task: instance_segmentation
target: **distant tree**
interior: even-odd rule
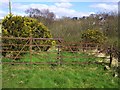
[[[41,11],[39,9],[35,9],[31,8],[29,10],[28,8],[25,12],[27,15],[28,13],[30,17],[34,17],[41,16]]]
[[[74,20],[78,20],[78,17],[73,17],[72,19]]]
[[[55,18],[56,17],[54,13],[49,11],[49,9],[46,9],[40,10],[36,8],[34,9],[35,8],[32,8],[28,9],[24,12],[29,15],[29,17],[35,18],[38,19],[38,20],[46,25],[48,25],[52,23]]]
[[[42,15],[41,13],[42,17],[44,17],[48,19],[54,20],[55,18],[55,14],[54,13],[49,11],[49,9],[45,9],[41,10]]]
[[[118,34],[117,30],[118,32],[118,17],[116,12],[99,12],[97,15],[96,19],[98,20],[98,27],[101,28],[102,32],[103,30],[104,35],[105,35],[110,38],[113,38],[117,36]]]

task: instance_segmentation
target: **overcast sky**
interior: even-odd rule
[[[45,0],[47,1],[43,0],[11,0],[12,2],[12,13],[15,15],[22,15],[22,16],[26,15],[25,12],[26,9],[31,8],[37,8],[41,10],[42,9],[48,9],[53,12],[55,13],[57,18],[64,16],[72,17],[76,17],[76,16],[78,17],[87,16],[91,14],[96,14],[94,13],[102,12],[117,11],[118,9],[118,1],[120,0]],[[8,14],[8,1],[10,0],[0,0],[0,19],[1,19]]]

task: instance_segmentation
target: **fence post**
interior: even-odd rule
[[[30,64],[32,64],[32,36],[30,36],[30,43],[28,44],[30,44],[29,48],[30,56]]]
[[[58,53],[57,51],[58,56],[57,57],[58,61],[57,61],[60,66],[60,54],[59,43],[58,45]],[[59,39],[58,40],[59,42]]]
[[[57,59],[59,60],[58,63],[60,66],[62,64],[61,59],[61,55],[60,51],[61,53],[60,48],[61,46],[60,45],[61,41],[59,37],[58,39],[59,42],[58,47],[58,53],[57,51],[58,56]]]
[[[108,52],[110,56],[110,60],[109,67],[111,67],[113,57],[112,59],[112,50],[111,45],[109,49],[108,47]]]

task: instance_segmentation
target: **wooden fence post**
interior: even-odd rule
[[[32,64],[32,36],[30,36],[30,43],[28,44],[30,44],[29,48],[30,54],[30,64]]]
[[[108,52],[110,56],[110,60],[109,67],[111,67],[113,57],[112,59],[112,50],[111,45],[109,49],[108,47]]]
[[[58,43],[58,53],[57,51],[58,56],[57,57],[58,61],[57,61],[60,66],[60,48]],[[59,42],[59,39],[58,40]]]
[[[58,63],[60,66],[62,64],[61,57],[61,52],[60,54],[61,50],[60,52],[61,44],[60,45],[61,41],[61,40],[62,39],[58,38],[59,43],[58,46],[58,50],[57,55],[58,53],[58,58],[57,59],[59,60]]]

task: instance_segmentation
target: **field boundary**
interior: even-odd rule
[[[67,63],[69,62],[62,61],[62,59],[67,58],[80,58],[81,56],[75,56],[76,53],[80,52],[85,53],[89,51],[92,51],[92,52],[89,53],[93,53],[93,51],[94,51],[94,55],[96,53],[106,52],[104,53],[109,52],[110,58],[110,65],[111,63],[112,57],[111,53],[112,54],[111,48],[107,49],[105,49],[107,48],[103,46],[105,45],[101,45],[97,43],[89,43],[85,42],[87,43],[79,42],[68,42],[63,40],[65,39],[61,38],[37,38],[29,37],[25,38],[21,37],[1,37],[2,42],[3,41],[8,40],[6,41],[11,40],[27,41],[24,43],[26,44],[16,43],[11,43],[7,42],[9,43],[4,42],[6,43],[1,43],[0,46],[2,46],[2,49],[0,51],[2,54],[2,59],[4,58],[8,58],[13,59],[13,62],[3,62],[1,62],[6,64],[6,63],[23,64],[53,64],[53,62],[48,62],[42,63],[44,62],[39,62],[33,63],[32,60],[33,54],[35,54],[42,53],[41,48],[49,48],[54,46],[55,48],[55,52],[49,51],[49,49],[43,52],[50,53],[56,53],[56,57],[54,57],[56,60],[55,65],[56,63],[59,64],[63,63],[66,64],[89,64],[98,63],[96,62],[92,62],[88,61],[84,62],[79,62],[75,61],[71,62]],[[17,59],[19,59],[23,57],[19,55],[22,53],[27,53],[31,54],[29,56],[30,62],[14,62]],[[56,42],[56,44],[55,45],[49,44],[40,44],[41,41],[51,41],[49,40]],[[18,47],[22,47],[18,50],[14,50],[4,49],[7,45],[7,47],[13,47],[11,46]],[[73,56],[62,56],[61,52],[62,54],[63,52],[72,53]],[[87,56],[83,56],[81,57],[83,58],[90,58],[93,56],[91,55]],[[3,53],[10,53],[9,55],[3,56]],[[16,53],[15,56],[12,56],[11,52],[12,53]],[[23,49],[26,47],[28,47],[28,49],[26,50]],[[36,52],[33,48],[37,49]],[[94,50],[97,50],[96,52]],[[45,56],[44,58],[46,58]]]

